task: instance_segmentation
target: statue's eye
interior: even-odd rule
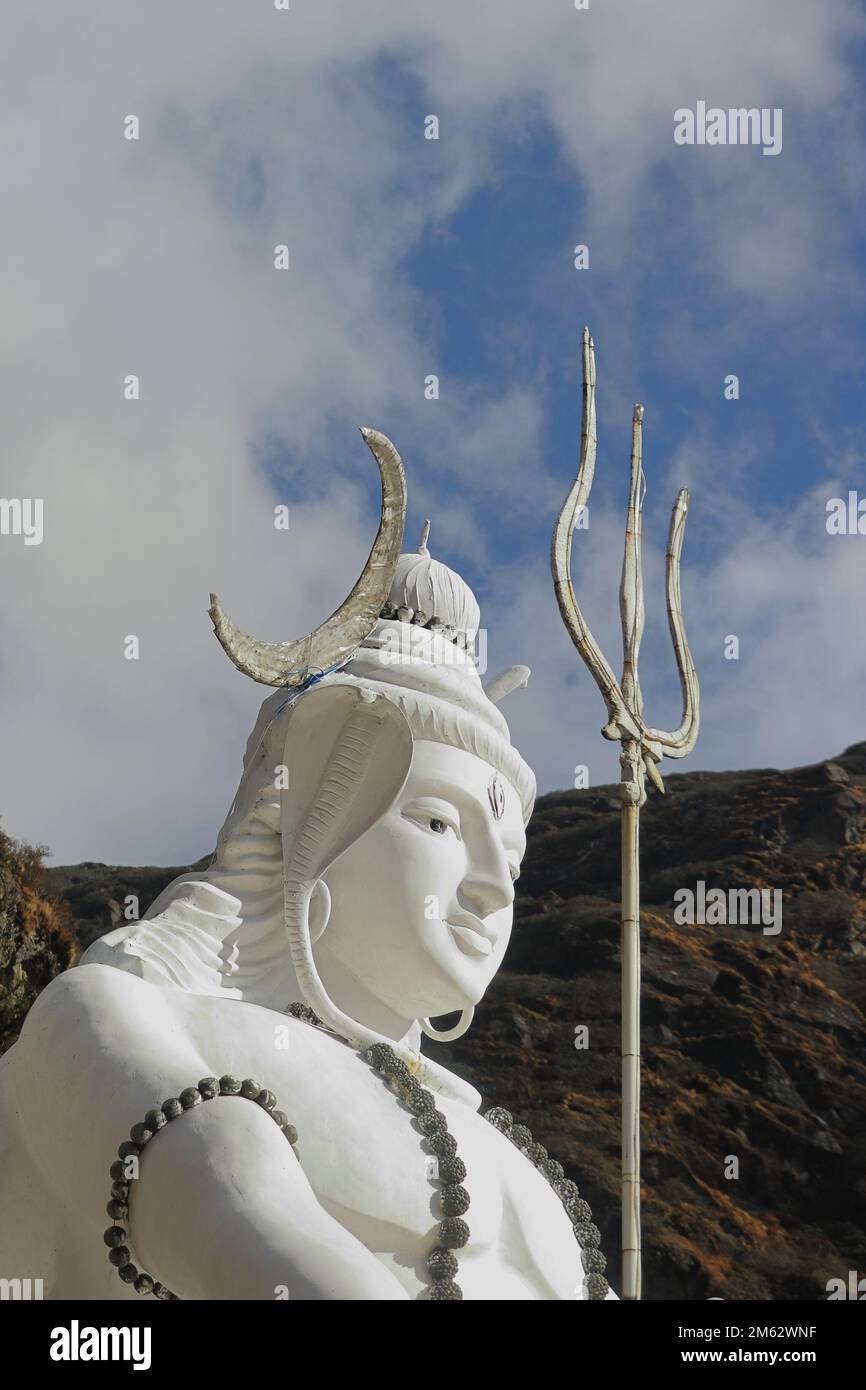
[[[456,811],[452,814],[445,808],[440,809],[438,804],[423,804],[423,802],[410,805],[402,813],[424,832],[435,834],[444,838],[461,839],[460,821]]]

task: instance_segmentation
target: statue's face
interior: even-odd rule
[[[405,1020],[437,1016],[478,1003],[502,961],[512,930],[514,883],[525,848],[522,812],[516,791],[506,779],[498,775],[500,819],[495,815],[494,768],[471,753],[435,742],[416,741],[408,780],[393,807],[325,872],[324,879],[331,898],[327,925],[313,948],[317,967],[333,1000],[348,1013],[380,1027],[383,1015]]]

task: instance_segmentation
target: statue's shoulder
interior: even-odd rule
[[[38,996],[25,1021],[19,1042],[27,1044],[38,1039],[50,1045],[67,1046],[70,1038],[80,1039],[87,1030],[93,1031],[104,1041],[112,1037],[119,1042],[125,1032],[146,1025],[148,1031],[153,1032],[168,1021],[167,994],[139,976],[104,964],[91,963],[77,965],[55,977]]]
[[[29,1013],[27,1023],[46,1014],[51,1015],[72,1008],[88,1010],[93,1007],[103,1006],[115,998],[126,998],[155,992],[152,986],[135,975],[117,969],[109,965],[95,962],[78,964],[54,977],[38,996]]]

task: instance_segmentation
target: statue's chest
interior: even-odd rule
[[[436,1228],[442,1216],[437,1160],[411,1112],[398,1099],[387,1084],[350,1049],[302,1024],[284,1026],[280,1016],[261,1009],[244,1010],[243,1030],[225,1029],[231,1014],[221,1020],[219,1069],[253,1077],[273,1090],[299,1135],[295,1151],[321,1206],[391,1268],[412,1295],[429,1283],[424,1259],[436,1241]],[[468,1172],[463,1182],[471,1202],[463,1218],[471,1231],[469,1242],[459,1254],[459,1281],[466,1297],[574,1299],[582,1279],[578,1248],[558,1198],[525,1158],[464,1103],[436,1096]]]
[[[336,1107],[326,1114],[317,1106],[298,1106],[299,1158],[322,1205],[389,1265],[412,1294],[430,1281],[425,1271],[426,1255],[437,1242],[437,1227],[443,1216],[438,1161],[412,1115],[378,1076],[369,1071],[361,1077],[352,1074],[335,1084]],[[576,1298],[582,1277],[578,1248],[558,1198],[525,1158],[479,1116],[462,1103],[436,1097],[467,1171],[462,1183],[471,1203],[462,1218],[470,1231],[467,1245],[458,1252],[458,1281],[468,1298]]]

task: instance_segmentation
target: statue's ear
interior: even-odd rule
[[[282,792],[281,828],[286,875],[308,883],[318,878],[333,861],[383,816],[405,785],[412,759],[412,734],[400,707],[384,696],[356,687],[335,685],[311,690],[299,700],[290,718],[283,759],[288,771],[289,786]]]

